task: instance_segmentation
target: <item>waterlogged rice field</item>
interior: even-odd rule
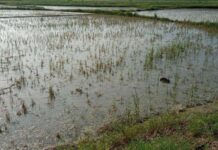
[[[82,15],[54,17],[4,18],[0,20],[0,127],[0,148],[5,149],[41,149],[49,145],[66,143],[76,139],[79,135],[87,133],[112,119],[136,112],[142,117],[160,113],[176,107],[183,107],[203,104],[212,100],[217,96],[218,88],[218,34],[212,34],[200,29],[176,24],[129,17],[94,15]],[[170,83],[159,82],[162,77],[169,79]]]
[[[100,10],[113,11],[126,10],[133,11],[137,10],[137,8],[131,7],[86,7],[70,6],[41,6],[44,8],[50,10]]]
[[[1,10],[0,13],[0,18],[15,18],[32,17],[46,17],[50,16],[49,17],[55,16],[59,17],[57,16],[70,16],[75,15],[84,14],[86,13],[79,13],[73,12],[75,13],[69,12],[62,12],[53,10],[51,11],[37,11],[31,10],[33,11],[29,10],[28,11],[18,10]]]
[[[200,22],[218,22],[218,9],[168,9],[170,10],[164,9],[166,10],[161,10],[145,11],[141,11],[136,14],[138,14],[142,16],[157,17],[163,18],[167,18],[171,20],[178,21],[183,21]]]

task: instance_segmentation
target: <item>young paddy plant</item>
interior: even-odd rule
[[[154,55],[154,49],[153,48],[147,52],[144,65],[145,70],[149,70],[154,68],[154,58],[155,60]]]
[[[48,95],[49,95],[48,99],[48,103],[51,104],[55,99],[55,94],[54,90],[52,86],[49,86],[48,91]]]
[[[24,115],[26,115],[28,112],[27,107],[25,103],[26,102],[22,102],[22,104],[21,109]]]
[[[136,120],[139,120],[140,118],[140,99],[136,91],[136,88],[135,90],[135,94],[133,96],[134,109],[134,113]]]

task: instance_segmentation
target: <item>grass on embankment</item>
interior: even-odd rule
[[[2,4],[11,5],[50,5],[69,6],[89,6],[100,7],[98,6],[105,7],[135,7],[145,9],[151,9],[170,8],[218,8],[218,1],[214,0],[0,0],[1,5]]]
[[[194,108],[190,108],[183,112],[173,113],[167,113],[159,116],[155,116],[151,118],[147,119],[142,122],[136,122],[133,120],[126,119],[113,122],[100,128],[97,133],[99,134],[94,137],[89,136],[81,140],[75,144],[66,146],[57,146],[56,149],[59,150],[72,150],[76,149],[87,150],[105,150],[110,149],[139,150],[143,150],[147,149],[152,150],[175,150],[208,149],[214,150],[218,149],[218,103],[217,101],[203,106],[198,106]]]

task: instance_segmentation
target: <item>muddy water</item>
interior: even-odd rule
[[[165,10],[160,10],[148,11],[144,11],[138,12],[139,15],[144,16],[152,16],[150,17],[156,16],[162,18],[167,18],[171,20],[185,21],[198,22],[218,22],[218,9],[171,9],[167,10],[167,9]]]
[[[65,17],[5,18],[0,20],[0,112],[0,123],[1,127],[0,144],[1,149],[40,149],[49,145],[65,143],[74,140],[80,135],[89,131],[110,120],[139,110],[141,116],[150,115],[163,112],[177,105],[184,106],[202,104],[212,100],[218,91],[218,35],[208,33],[198,29],[181,26],[171,23],[165,23],[134,18],[109,16],[87,15],[78,15]],[[170,84],[160,82],[161,77],[169,78]],[[57,139],[57,135],[61,135],[61,139]]]

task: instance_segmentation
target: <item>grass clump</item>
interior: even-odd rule
[[[194,135],[192,136],[198,137],[202,136],[204,134],[208,134],[209,132],[209,127],[205,119],[205,116],[198,116],[196,119],[192,120],[188,126],[188,130]]]
[[[136,140],[131,142],[125,149],[126,150],[186,150],[191,148],[191,147],[187,140],[180,138],[179,139],[174,137],[157,137],[159,138],[154,138],[153,140],[146,142],[140,139],[141,140]]]
[[[154,59],[155,55],[154,57],[154,52],[153,48],[149,51],[148,52],[146,55],[144,67],[145,69],[149,70],[154,68]]]
[[[147,70],[154,69],[155,67],[155,63],[163,59],[166,60],[175,60],[179,58],[181,58],[188,55],[188,53],[193,52],[191,51],[195,52],[198,46],[190,42],[186,41],[181,42],[177,42],[173,41],[173,42],[165,46],[157,48],[154,50],[153,48],[147,52],[145,59],[144,68]]]
[[[55,98],[55,94],[54,90],[52,86],[49,86],[48,92],[49,98],[49,103],[48,101],[49,105]]]

